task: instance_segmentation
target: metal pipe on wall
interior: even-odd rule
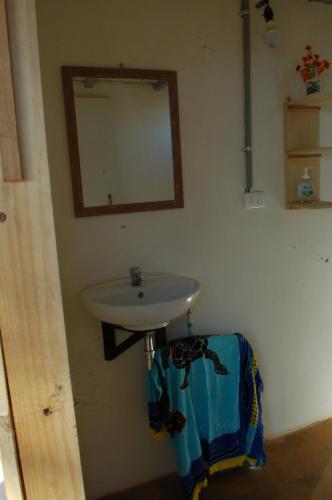
[[[245,125],[245,144],[243,150],[245,154],[246,187],[244,192],[250,192],[253,187],[253,176],[252,153],[252,105],[251,82],[251,62],[250,39],[250,9],[249,0],[242,0],[240,14],[243,20],[243,48],[244,70],[244,103]]]
[[[144,351],[145,351],[147,367],[148,371],[151,371],[155,352],[154,345],[153,333],[146,333],[144,337]]]

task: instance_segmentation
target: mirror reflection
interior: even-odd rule
[[[78,79],[74,81],[75,104],[82,178],[84,206],[131,203],[174,199],[174,187],[171,132],[168,85],[167,81],[151,81],[103,79],[93,79]]]

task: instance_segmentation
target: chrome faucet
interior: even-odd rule
[[[131,286],[141,286],[143,278],[143,275],[139,266],[134,266],[129,269],[131,280]]]

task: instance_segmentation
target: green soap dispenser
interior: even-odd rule
[[[298,194],[299,198],[304,199],[310,200],[312,197],[314,193],[313,184],[312,186],[311,178],[308,172],[308,171],[312,169],[307,167],[304,170],[304,174],[301,181],[298,186]]]

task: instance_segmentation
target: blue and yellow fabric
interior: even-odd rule
[[[265,463],[261,402],[262,382],[253,350],[245,338],[239,334],[219,336],[192,336],[171,341],[167,345],[156,350],[152,371],[148,373],[148,390],[150,427],[157,440],[167,431],[171,436],[176,449],[179,473],[186,499],[197,500],[201,489],[207,485],[208,475],[248,463],[259,467]]]

